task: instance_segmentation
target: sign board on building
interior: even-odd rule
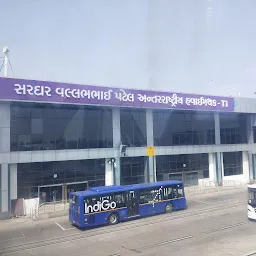
[[[149,146],[147,147],[146,148],[146,155],[149,156],[155,156],[155,147],[153,146]]]
[[[157,91],[128,89],[73,84],[41,81],[10,78],[0,78],[0,100],[15,101],[37,102],[54,103],[62,103],[90,105],[112,106],[146,108],[170,109],[193,110],[218,111],[234,111],[234,98],[217,96],[212,96],[178,93]]]

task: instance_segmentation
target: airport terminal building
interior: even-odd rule
[[[148,182],[172,179],[182,179],[186,185],[195,185],[206,182],[224,185],[228,181],[247,182],[255,177],[256,133],[256,99],[235,98],[143,90],[126,89],[7,78],[0,78],[0,219],[10,215],[11,201],[18,198],[28,199],[43,196],[46,202],[67,200],[68,192],[85,189],[94,186]]]

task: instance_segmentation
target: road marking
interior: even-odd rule
[[[55,223],[62,231],[66,231],[75,229],[75,227],[71,228],[66,228],[68,229],[65,228],[61,225],[59,223],[55,222]]]
[[[188,235],[190,236],[187,236],[175,239],[163,242],[156,244],[159,245],[163,245],[176,242],[188,239],[192,238],[194,236]]]
[[[0,243],[11,241],[22,239],[25,239],[26,238],[24,234],[22,233],[21,232],[22,236],[15,238],[6,239],[4,240],[0,240]]]
[[[245,222],[242,222],[238,223],[225,226],[211,230],[204,232],[202,233],[205,234],[209,234],[220,231],[236,227],[246,224]]]
[[[194,202],[192,201],[196,202],[208,205],[212,204],[210,203],[205,202],[203,201],[197,200],[191,199],[193,200],[188,200],[190,201]]]
[[[193,238],[194,237],[190,235],[188,236],[182,237],[167,241],[165,241],[155,244],[147,246],[140,248],[138,249],[144,250],[142,249],[147,249],[155,247],[164,245],[177,242]]]

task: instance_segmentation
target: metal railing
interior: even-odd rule
[[[31,210],[31,215],[30,213],[32,219],[36,219],[39,215],[46,213],[61,211],[63,211],[68,210],[69,206],[69,203],[61,201],[57,201],[53,202],[46,202],[41,204],[37,207],[35,209]]]
[[[195,186],[191,186],[189,183],[188,187],[185,183],[185,190],[186,194],[198,194],[203,193],[201,194],[208,193],[222,191],[233,189],[246,187],[249,181],[248,182],[244,181],[234,180],[225,180],[220,183],[215,182],[211,181],[204,181]]]

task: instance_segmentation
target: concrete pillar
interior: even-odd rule
[[[147,145],[150,146],[150,145],[153,146],[154,144],[153,126],[153,113],[152,109],[146,109],[146,124],[147,130],[146,128],[147,140]]]
[[[254,178],[254,166],[253,155],[249,150],[248,154],[249,168],[249,180],[253,180]]]
[[[249,156],[248,152],[244,151],[246,152],[242,152],[242,159],[243,175],[243,181],[245,182],[249,182],[250,171],[249,170]]]
[[[6,213],[8,213],[9,209],[9,181],[8,168],[8,164],[1,164],[1,184],[0,189],[1,189],[0,193],[1,197],[1,212]]]
[[[17,164],[11,164],[9,165],[10,177],[10,199],[12,200],[17,199]]]
[[[122,172],[121,165],[121,158],[119,157],[120,158],[116,158],[115,162],[116,160],[115,175],[115,185],[120,185]]]
[[[215,136],[215,143],[216,145],[220,145],[221,144],[220,137],[220,121],[219,114],[218,112],[214,112],[214,120]]]
[[[112,111],[112,117],[113,133],[113,146],[114,148],[118,148],[120,147],[121,139],[120,121],[120,109],[118,108],[113,108]]]
[[[121,171],[121,164],[120,158],[121,154],[120,153],[121,137],[120,120],[120,108],[112,108],[113,135],[113,148],[118,150],[118,154],[113,157],[115,157],[115,161],[116,167],[114,167],[115,171],[115,175],[113,174],[112,174],[115,179],[115,182],[113,182],[114,184],[119,185],[120,185]],[[105,174],[108,175],[110,174]],[[108,177],[110,177],[109,175]]]
[[[216,180],[218,184],[218,185],[222,185],[223,175],[224,177],[223,166],[223,155],[221,152],[217,152],[215,155],[216,169]],[[216,145],[220,145],[221,144],[220,135],[220,121],[219,112],[215,112],[214,115],[214,119],[215,137],[215,143]]]
[[[250,175],[251,179],[255,179],[256,175],[256,155],[255,154],[251,154],[252,168],[250,169],[251,177]]]
[[[108,163],[112,160],[111,159],[107,159],[109,158],[105,159],[105,186],[114,185],[114,179],[113,164]]]
[[[253,144],[253,122],[254,122],[252,114],[247,114],[246,121],[246,129],[247,143],[249,144]]]
[[[146,155],[145,159],[144,174],[145,182],[155,182],[157,181],[156,176],[156,156],[151,157],[147,157]]]
[[[0,143],[0,152],[9,152],[10,150],[10,104],[4,103],[5,104],[0,104]]]
[[[223,186],[222,185],[224,174],[223,157],[223,153],[221,152],[217,152],[216,154],[215,152],[216,162],[216,180],[219,186]]]
[[[146,109],[146,128],[147,142],[147,146],[154,146],[154,142],[153,123],[153,113],[152,109]],[[145,168],[145,181],[148,182],[152,182],[156,181],[156,157],[154,156],[150,156],[146,162],[147,164],[147,168]]]
[[[209,164],[209,179],[210,181],[215,183],[217,182],[216,167],[216,154],[212,153],[210,153],[208,154]]]

